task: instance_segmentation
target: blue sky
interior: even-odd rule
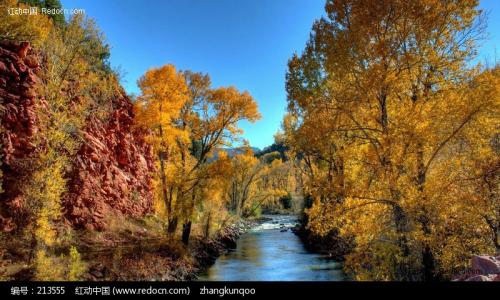
[[[62,0],[64,8],[83,8],[89,17],[94,18],[111,46],[111,62],[114,67],[119,67],[125,73],[123,84],[128,93],[138,93],[137,80],[149,68],[169,63],[173,64],[179,69],[203,72],[210,75],[214,87],[234,85],[241,90],[248,90],[258,102],[262,119],[253,125],[243,121],[240,125],[245,131],[244,138],[250,141],[250,145],[262,148],[272,143],[274,133],[279,129],[286,105],[285,80],[286,64],[291,55],[302,50],[308,37],[313,21],[323,14],[324,0],[169,0],[165,1],[143,0]],[[500,45],[500,0],[481,0],[481,7],[489,12],[489,40],[483,43],[479,53],[481,61],[488,60],[493,63],[495,56],[495,45]],[[500,61],[500,48],[497,56]]]

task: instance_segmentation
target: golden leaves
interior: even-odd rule
[[[160,143],[167,144],[172,144],[178,136],[185,139],[186,133],[179,128],[175,126],[174,121],[179,116],[180,110],[188,100],[188,89],[184,77],[181,72],[177,72],[173,65],[166,65],[162,67],[150,69],[145,75],[140,78],[138,83],[143,95],[138,97],[135,104],[136,116],[136,121],[138,125],[150,129],[153,133],[151,136],[150,142],[158,148]]]
[[[44,14],[22,15],[18,15],[14,13],[13,9],[19,8],[20,9],[29,9],[29,5],[20,3],[16,0],[2,0],[0,3],[0,39],[22,41],[30,41],[33,45],[38,46],[44,43],[53,27],[52,20]]]
[[[308,212],[311,227],[315,232],[324,234],[337,229],[345,236],[354,235],[358,246],[347,259],[347,266],[363,278],[380,279],[408,279],[429,265],[419,260],[422,249],[432,249],[434,264],[448,263],[459,266],[457,259],[464,259],[464,255],[453,255],[447,252],[456,249],[468,254],[493,246],[493,242],[473,229],[485,226],[484,216],[497,219],[490,209],[473,212],[466,198],[477,198],[477,183],[460,179],[484,174],[477,174],[477,161],[490,161],[494,154],[490,143],[498,133],[499,103],[498,70],[480,72],[467,66],[467,60],[474,52],[474,44],[481,31],[477,1],[372,1],[343,0],[326,2],[328,17],[315,24],[311,38],[301,56],[295,55],[289,62],[287,81],[289,112],[283,123],[287,144],[300,161],[296,164],[302,173],[306,191],[316,200]],[[416,270],[404,271],[398,263],[410,264]],[[451,246],[460,241],[468,247]],[[442,273],[450,271],[444,267]]]
[[[260,117],[256,102],[248,92],[241,92],[233,87],[211,89],[208,75],[186,71],[176,71],[174,66],[168,65],[150,70],[138,81],[142,92],[135,104],[137,125],[150,131],[148,140],[152,143],[158,155],[158,171],[157,188],[158,202],[155,206],[160,209],[166,209],[169,221],[179,217],[188,220],[196,217],[197,213],[194,209],[199,204],[203,209],[208,223],[218,221],[216,217],[224,215],[223,211],[216,213],[215,209],[222,209],[227,187],[225,181],[232,166],[227,156],[219,150],[223,146],[228,145],[242,133],[237,123],[243,120],[254,122]]]

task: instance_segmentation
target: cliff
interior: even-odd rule
[[[133,128],[133,105],[119,86],[120,91],[112,101],[113,112],[105,120],[92,116],[87,119],[85,128],[82,133],[83,141],[77,155],[71,159],[72,164],[66,175],[68,182],[67,191],[62,200],[65,218],[76,227],[84,227],[90,229],[104,229],[106,222],[106,216],[115,214],[137,217],[144,216],[152,211],[153,204],[151,188],[151,177],[154,167],[150,146],[145,142],[143,134]],[[39,76],[41,69],[42,55],[33,50],[28,43],[0,42],[0,102],[2,130],[0,133],[2,162],[1,168],[3,192],[0,197],[0,230],[11,231],[21,226],[26,216],[26,208],[29,204],[29,199],[25,199],[22,190],[22,185],[29,177],[29,161],[37,152],[34,140],[39,128],[37,115],[43,110],[44,100],[37,92],[37,84],[41,83]]]
[[[1,168],[3,174],[2,183],[3,192],[0,198],[0,228],[4,231],[12,231],[25,218],[23,207],[25,205],[21,190],[21,183],[27,179],[28,171],[25,162],[34,151],[35,147],[33,141],[34,134],[38,131],[36,112],[40,105],[40,101],[36,98],[35,84],[41,80],[36,74],[40,71],[39,58],[35,52],[31,50],[28,43],[21,43],[1,42],[0,47],[0,107],[2,130],[0,134],[2,163]]]
[[[128,97],[122,94],[113,101],[114,110],[107,122],[91,117],[83,134],[84,142],[75,159],[75,171],[71,176],[68,195],[63,201],[67,218],[76,226],[91,229],[103,229],[105,225],[105,216],[117,213],[127,216],[140,217],[152,212],[153,204],[151,181],[151,176],[154,166],[150,146],[145,143],[143,135],[133,129],[133,107]]]

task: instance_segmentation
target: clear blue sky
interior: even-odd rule
[[[170,0],[164,1],[142,0],[62,0],[64,8],[83,8],[89,17],[94,18],[111,46],[111,62],[114,67],[120,67],[125,73],[123,85],[129,93],[138,93],[137,80],[148,68],[169,63],[174,64],[178,69],[198,71],[210,74],[214,87],[234,85],[241,90],[248,90],[258,102],[262,119],[255,124],[241,123],[245,138],[249,140],[251,145],[262,148],[272,143],[274,133],[279,129],[286,105],[285,81],[286,63],[293,53],[302,51],[307,40],[313,21],[323,14],[324,0]],[[490,39],[482,45],[480,55],[482,62],[486,58],[492,62],[495,56],[495,45],[500,45],[500,0],[481,0],[481,7],[489,11],[489,31]],[[497,56],[500,61],[500,48]]]

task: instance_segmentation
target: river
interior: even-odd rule
[[[241,236],[238,241],[235,249],[218,258],[215,264],[208,269],[199,279],[209,281],[338,281],[345,280],[341,263],[334,261],[322,255],[308,252],[304,247],[301,241],[291,230],[297,222],[297,217],[293,216],[267,216],[270,220],[262,223]]]

